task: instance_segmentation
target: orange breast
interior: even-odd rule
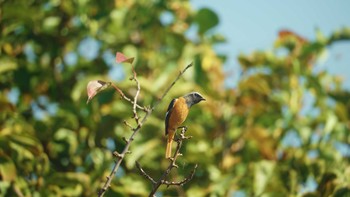
[[[179,97],[181,98],[178,98],[172,110],[172,112],[169,118],[169,129],[174,130],[175,130],[185,121],[188,114],[189,110],[186,103],[185,99],[183,97]]]

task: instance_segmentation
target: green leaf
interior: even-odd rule
[[[63,128],[61,128],[55,133],[54,138],[54,142],[52,142],[52,149],[54,154],[63,154],[74,155],[78,146],[77,136],[75,132],[71,130]]]
[[[15,143],[24,147],[30,151],[34,153],[38,153],[43,151],[42,147],[38,139],[33,136],[25,134],[21,133],[23,134],[15,134],[11,135],[10,140]]]
[[[205,72],[202,67],[201,62],[201,57],[197,55],[195,60],[194,67],[194,79],[196,83],[202,86],[206,87],[209,81],[209,80]]]
[[[40,143],[39,140],[32,136],[25,134],[21,133],[23,134],[13,134],[9,136],[9,145],[11,149],[16,151],[19,159],[21,160],[24,159],[28,159],[32,160],[33,159],[43,151],[43,148]]]
[[[303,196],[301,197],[319,197],[319,195],[315,192],[311,192],[303,194]]]
[[[52,30],[56,28],[59,24],[61,22],[61,18],[56,16],[52,16],[45,18],[45,20],[43,22],[43,28],[46,30]]]
[[[199,33],[202,34],[203,34],[210,29],[214,27],[219,24],[219,19],[216,13],[211,10],[207,8],[203,8],[201,9],[200,9],[195,17],[195,21],[199,26]]]
[[[334,32],[330,38],[329,40],[329,44],[332,44],[332,42],[344,40],[349,40],[350,38],[350,28],[348,27],[344,27],[346,28],[343,28]]]
[[[261,161],[255,164],[254,169],[254,192],[258,195],[262,194],[264,192],[265,188],[269,181],[272,176],[275,166],[275,162],[264,160],[266,161]]]
[[[221,176],[219,180],[213,181],[215,183],[212,186],[212,193],[216,194],[216,196],[225,196],[225,191],[227,191],[233,184],[234,176],[231,174],[227,174],[223,176]],[[210,170],[209,168],[208,170]]]
[[[112,189],[118,191],[118,189],[122,189],[124,194],[130,194],[125,196],[146,196],[149,192],[147,188],[146,190],[146,186],[143,181],[135,180],[135,177],[131,176],[125,176],[120,180],[121,184],[122,182],[123,188],[117,187],[116,188],[112,187]],[[135,189],[136,188],[138,189]]]
[[[204,189],[198,186],[192,186],[194,187],[190,187],[187,192],[186,191],[187,196],[206,196],[207,193],[206,192]]]
[[[335,188],[336,183],[335,182],[337,178],[337,175],[335,173],[329,172],[324,174],[323,174],[322,178],[319,184],[318,185],[317,191],[322,194],[326,196],[328,196],[333,193],[333,191]]]
[[[101,168],[99,167],[103,166],[103,161],[105,160],[104,157],[104,153],[101,149],[95,148],[91,150],[91,158],[95,166],[95,168]]]
[[[17,152],[17,158],[21,161],[25,159],[33,160],[35,158],[33,154],[34,153],[28,150],[30,149],[26,149],[23,145],[22,147],[21,145],[14,142],[10,142],[10,147],[13,151]]]
[[[7,58],[3,58],[1,59],[0,60],[0,74],[4,73],[5,72],[17,69],[17,63],[14,61]]]
[[[90,177],[86,174],[82,173],[69,172],[65,173],[54,173],[51,177],[46,180],[48,185],[51,190],[55,187],[55,192],[59,192],[62,196],[82,196],[83,191],[84,193],[84,189],[88,188],[90,183]],[[52,193],[53,191],[49,192]]]
[[[9,182],[14,181],[17,175],[16,168],[11,158],[5,155],[0,155],[0,175],[2,181]]]
[[[0,190],[2,193],[6,193],[9,188],[10,188],[11,184],[11,182],[7,181],[0,181]]]
[[[336,115],[333,113],[329,113],[327,119],[324,131],[326,134],[331,133],[337,123],[338,119]]]
[[[266,95],[270,94],[271,90],[268,83],[267,78],[260,74],[256,74],[256,75],[251,76],[247,79],[242,82],[240,88],[242,89],[246,89],[254,91],[262,94],[266,94]]]
[[[335,197],[339,197],[350,196],[350,188],[348,187],[342,187],[344,188],[340,188],[336,191],[335,191],[333,196]]]

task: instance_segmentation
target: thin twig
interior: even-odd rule
[[[139,125],[140,124],[138,115],[136,110],[137,102],[138,97],[140,92],[140,84],[137,78],[137,75],[135,70],[133,66],[132,65],[133,76],[132,80],[133,79],[137,85],[137,89],[136,93],[134,97],[133,108],[133,113],[134,117],[133,117],[135,120],[137,125]]]
[[[127,101],[134,105],[134,101],[127,97],[123,92],[123,91],[118,88],[115,84],[111,83],[111,86],[120,94],[121,98],[122,98]],[[146,112],[147,112],[147,109],[144,107],[142,107],[137,104],[136,103],[136,107]]]
[[[130,124],[125,120],[124,119],[123,123],[132,130],[134,128],[130,125],[132,124]]]
[[[162,183],[168,186],[173,185],[177,185],[182,186],[189,182],[193,177],[198,166],[196,163],[195,166],[193,170],[191,171],[190,175],[181,181],[177,182],[171,181],[173,182],[165,181]]]
[[[139,108],[144,110],[147,114],[146,115],[140,123],[139,118],[136,109],[138,105],[137,104],[137,100],[140,90],[140,85],[135,72],[135,71],[133,67],[133,79],[137,85],[137,91],[134,97],[133,101],[127,97],[125,95],[118,87],[113,84],[112,84],[114,88],[118,91],[123,98],[133,104],[133,110],[134,118],[137,124],[136,128],[134,128],[129,124],[125,121],[124,120],[124,124],[128,126],[133,132],[129,139],[124,138],[123,140],[127,143],[123,150],[121,154],[114,150],[113,154],[117,159],[109,176],[107,176],[107,180],[104,185],[100,190],[98,193],[99,197],[103,196],[107,190],[110,186],[111,182],[121,163],[126,154],[130,154],[129,148],[131,143],[134,139],[134,137],[140,129],[141,128],[143,123],[149,115],[151,112],[150,110],[144,107],[139,107]]]
[[[139,162],[136,161],[136,167],[140,170],[141,174],[149,180],[154,184],[156,184],[156,181],[149,175],[143,170],[139,163]]]
[[[181,71],[180,72],[177,77],[165,91],[163,94],[154,105],[151,109],[154,110],[155,108],[162,100],[167,94],[170,90],[180,78],[186,71],[189,68],[193,66],[193,62],[192,62],[188,65]]]
[[[156,107],[162,100],[174,85],[180,78],[188,68],[192,66],[193,64],[191,63],[183,70],[179,73],[177,77],[172,83],[166,90],[163,94],[161,98],[155,103],[153,107],[143,107],[139,106],[136,102],[137,101],[134,97],[134,101],[127,97],[125,95],[118,87],[113,84],[111,85],[121,94],[122,98],[129,102],[133,104],[133,108],[136,105],[136,107],[146,112],[146,114],[142,119],[137,125],[137,127],[132,129],[134,131],[133,132],[129,138],[125,140],[126,144],[122,152],[121,153],[115,152],[117,151],[114,152],[117,157],[117,161],[115,161],[115,165],[113,166],[112,170],[102,188],[99,191],[97,196],[102,197],[110,186],[112,180],[120,166],[126,154],[130,152],[129,150],[131,143],[134,139],[134,136],[139,132],[141,128],[144,123],[154,110]],[[138,86],[137,92],[137,96],[139,94],[140,88]],[[136,78],[136,75],[134,75],[134,78]]]

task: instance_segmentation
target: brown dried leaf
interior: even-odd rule
[[[109,87],[111,84],[110,82],[106,82],[99,80],[93,80],[95,81],[90,81],[87,86],[87,90],[88,98],[87,103],[89,103],[96,94]]]
[[[134,57],[130,58],[127,58],[123,53],[117,52],[116,55],[116,62],[118,63],[122,63],[124,62],[132,64],[134,60]]]

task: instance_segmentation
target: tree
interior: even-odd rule
[[[90,105],[86,105],[85,88],[88,81],[95,79],[109,79],[115,81],[130,96],[135,90],[133,83],[123,79],[131,74],[131,69],[114,64],[114,54],[117,50],[136,57],[135,69],[141,74],[139,79],[144,90],[140,96],[140,103],[152,104],[172,79],[169,75],[181,69],[180,65],[185,65],[193,60],[195,56],[203,56],[209,52],[214,58],[219,59],[209,46],[218,41],[218,37],[202,35],[212,26],[202,27],[197,43],[190,40],[184,35],[192,24],[203,26],[203,22],[197,20],[188,3],[182,3],[174,1],[160,1],[155,4],[146,1],[134,2],[130,1],[101,3],[85,1],[73,2],[59,2],[23,1],[19,0],[2,2],[1,43],[1,99],[1,159],[1,188],[7,195],[36,194],[48,195],[91,196],[99,190],[113,162],[112,150],[120,151],[125,142],[121,139],[131,132],[121,123],[131,117],[132,113],[112,90],[103,93]],[[122,169],[115,180],[110,194],[138,195],[145,194],[147,185],[140,175],[125,176],[133,173],[135,161],[145,153],[162,144],[164,110],[158,110],[145,126],[144,135],[138,136],[132,149],[133,153],[122,165]],[[153,163],[162,158],[161,149],[147,158],[145,167],[161,168]],[[179,84],[183,88],[170,93],[166,101],[195,87],[194,83],[186,86]],[[191,81],[194,72],[185,75],[187,81]],[[209,10],[204,10],[204,15],[209,14],[216,16]],[[166,108],[167,103],[161,103],[159,109]],[[162,161],[160,165],[165,165],[166,161]]]
[[[32,195],[53,196],[94,196],[101,187],[114,162],[113,151],[121,151],[125,145],[123,138],[130,135],[130,129],[122,123],[130,120],[133,114],[128,104],[112,88],[102,92],[86,105],[86,84],[92,80],[113,81],[129,97],[137,91],[133,82],[125,79],[133,74],[131,67],[114,63],[114,52],[119,51],[135,59],[135,67],[142,90],[139,96],[139,105],[153,105],[172,81],[177,73],[192,61],[194,66],[185,73],[148,119],[130,147],[132,153],[126,156],[106,196],[147,196],[153,187],[136,169],[135,162],[139,161],[150,176],[159,177],[169,164],[165,158],[164,117],[167,106],[171,99],[193,90],[200,92],[206,97],[207,102],[192,110],[185,124],[188,128],[187,134],[194,137],[182,145],[183,156],[178,159],[178,169],[170,174],[170,179],[179,180],[185,178],[197,163],[198,167],[192,181],[182,187],[161,187],[158,191],[164,195],[213,196],[224,196],[243,191],[247,196],[280,194],[295,195],[303,193],[305,184],[315,183],[314,191],[304,195],[333,194],[340,196],[349,193],[349,154],[339,154],[340,146],[348,149],[349,139],[349,93],[341,88],[340,79],[325,72],[314,73],[312,67],[329,45],[349,39],[349,29],[341,29],[328,37],[320,36],[314,41],[304,39],[293,32],[282,31],[277,40],[273,51],[259,51],[238,57],[244,73],[236,89],[230,90],[223,88],[224,73],[221,68],[226,56],[215,53],[213,46],[223,41],[221,36],[208,31],[218,23],[218,17],[210,9],[192,10],[189,2],[167,1],[115,1],[109,2],[75,1],[30,1],[16,0],[1,2],[0,101],[0,191],[3,196],[28,196]],[[305,97],[314,101],[307,106]],[[300,143],[288,143],[292,138]]]

